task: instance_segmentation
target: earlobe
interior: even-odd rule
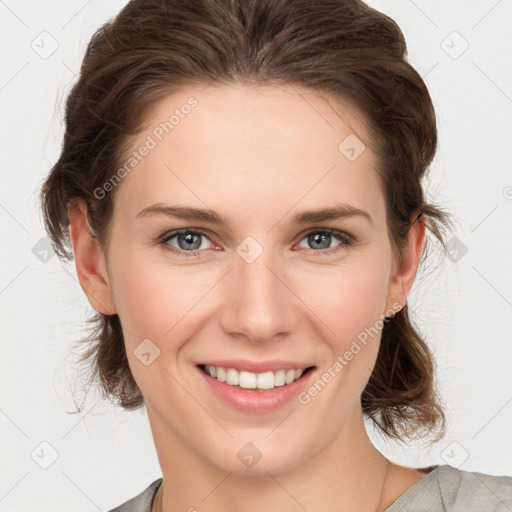
[[[70,222],[69,229],[73,250],[77,274],[82,288],[93,308],[100,313],[111,315],[117,312],[113,299],[110,281],[106,267],[104,252],[98,240],[93,235],[89,223],[86,204],[81,200],[73,200],[68,207],[68,214]]]

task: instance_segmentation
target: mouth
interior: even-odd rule
[[[315,366],[292,368],[283,368],[273,371],[269,370],[258,373],[244,370],[238,370],[234,368],[226,366],[219,366],[199,364],[198,367],[203,373],[215,380],[236,389],[257,392],[271,392],[280,388],[284,389],[298,381],[305,380],[316,367]]]

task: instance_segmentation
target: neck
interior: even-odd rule
[[[354,410],[343,428],[330,444],[325,446],[304,464],[283,472],[270,472],[254,475],[241,474],[224,470],[203,457],[174,432],[164,425],[148,404],[148,414],[163,475],[162,495],[155,502],[157,511],[170,512],[189,510],[207,510],[213,512],[233,512],[241,510],[248,512],[258,512],[262,510],[278,510],[282,512],[295,512],[301,508],[311,512],[330,510],[345,512],[354,510],[372,512],[381,511],[393,501],[392,478],[393,465],[374,447],[367,434],[359,405]]]

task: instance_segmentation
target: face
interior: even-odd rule
[[[273,86],[252,88],[239,85],[184,90],[164,98],[149,115],[144,130],[132,142],[134,158],[117,187],[109,250],[107,292],[122,323],[130,369],[143,393],[155,439],[219,468],[243,474],[280,473],[313,459],[360,418],[360,396],[375,365],[384,318],[398,311],[405,302],[404,289],[387,234],[384,198],[376,172],[377,158],[365,144],[365,129],[353,110],[306,89]],[[310,213],[338,209],[339,216]]]

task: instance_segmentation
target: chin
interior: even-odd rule
[[[248,476],[268,476],[268,474],[277,475],[291,471],[303,462],[304,452],[304,443],[297,446],[275,442],[263,438],[259,441],[252,436],[253,440],[248,440],[251,436],[245,436],[243,441],[230,439],[227,446],[222,447],[214,453],[205,454],[212,464],[223,470],[234,474]]]

